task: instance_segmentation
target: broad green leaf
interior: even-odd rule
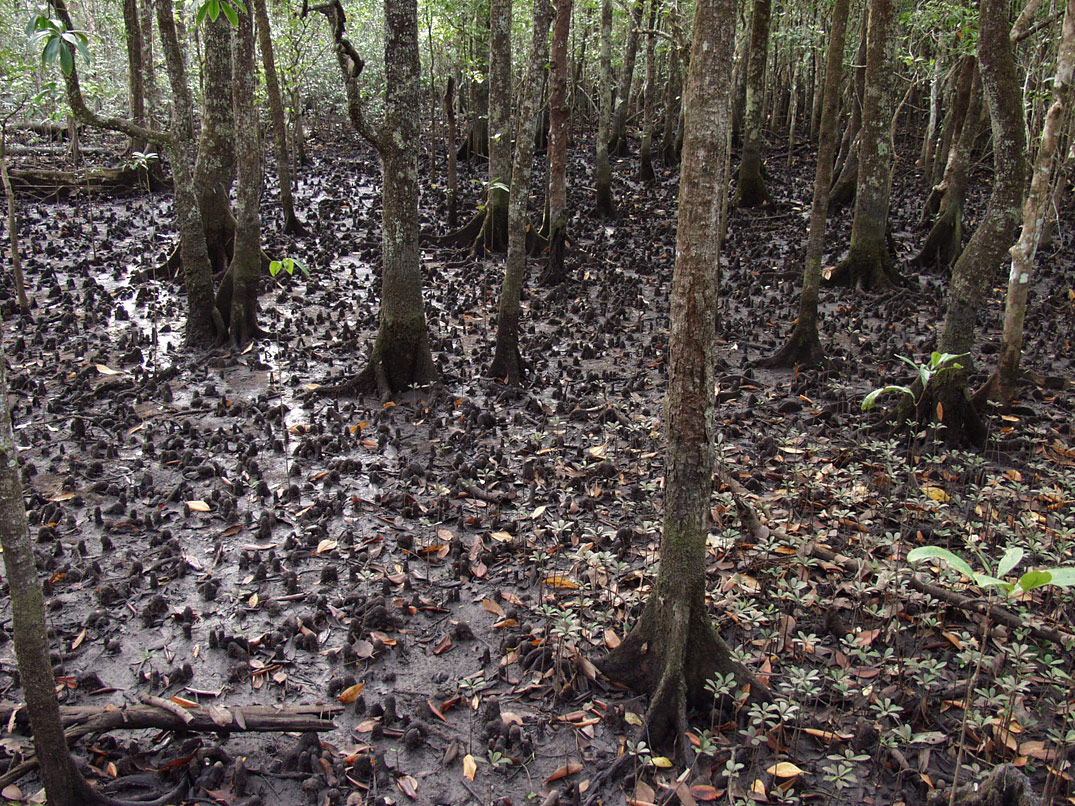
[[[1027,572],[1021,576],[1018,582],[1018,587],[1025,591],[1029,591],[1042,586],[1052,583],[1052,576],[1049,571],[1037,570],[1033,570]]]
[[[876,404],[877,398],[882,394],[890,392],[898,392],[913,397],[913,393],[911,389],[905,386],[894,385],[890,385],[872,391],[863,400],[861,407],[863,411],[867,411],[873,408]]]
[[[1015,586],[1008,582],[986,574],[975,573],[972,578],[979,587],[985,588],[994,586],[999,587],[1007,593],[1011,593]]]
[[[196,26],[199,26],[203,23],[208,11],[209,5],[210,4],[206,3],[201,6],[198,9],[195,22]]]
[[[59,58],[61,69],[66,76],[71,75],[74,67],[74,61],[71,49],[61,42],[59,49]],[[60,42],[60,40],[54,40],[52,41]]]
[[[1051,575],[1050,584],[1060,587],[1075,587],[1075,568],[1071,567],[1057,567],[1043,570]]]
[[[917,562],[921,560],[930,558],[942,560],[968,578],[974,578],[975,574],[968,563],[963,559],[949,550],[936,546],[923,546],[911,550],[906,557],[909,562]]]
[[[281,261],[274,260],[269,263],[269,271],[271,276],[275,277],[279,274],[282,269],[282,265]]]
[[[227,2],[221,2],[221,9],[229,22],[233,26],[237,26],[238,22],[238,14],[231,4]]]
[[[1019,563],[1023,559],[1024,553],[1022,549],[1017,547],[1013,547],[1008,549],[1000,561],[997,568],[997,575],[1001,577],[1005,576],[1011,572]]]

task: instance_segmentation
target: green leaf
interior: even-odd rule
[[[233,26],[237,26],[238,22],[238,15],[235,9],[230,3],[225,1],[220,4],[221,9],[229,22]]]
[[[65,75],[71,75],[74,67],[74,61],[71,49],[62,43],[59,48],[59,58],[61,69]]]
[[[269,271],[271,276],[275,277],[279,274],[283,267],[281,261],[277,260],[272,260],[269,265]]]
[[[898,385],[890,385],[872,391],[865,397],[861,405],[862,411],[867,411],[873,408],[876,404],[877,398],[882,394],[890,392],[899,392],[909,397],[913,397],[913,392],[909,387]]]
[[[195,23],[198,27],[203,23],[208,11],[209,5],[210,4],[206,3],[201,6],[197,10]]]
[[[1019,563],[1023,559],[1024,553],[1022,549],[1017,547],[1010,547],[1000,561],[997,568],[997,575],[1001,577],[1005,576],[1011,572]]]
[[[56,36],[49,38],[43,49],[41,58],[42,66],[45,66],[56,59],[60,45],[60,39]]]
[[[1052,575],[1049,571],[1037,570],[1031,570],[1022,575],[1018,581],[1018,587],[1025,591],[1029,591],[1042,586],[1052,583]]]
[[[1066,588],[1071,587],[1075,587],[1075,568],[1069,567],[1057,567],[1058,568],[1043,569],[1051,575],[1050,583],[1056,586]]]
[[[949,550],[936,546],[923,546],[911,550],[906,557],[909,562],[917,562],[924,559],[938,559],[942,560],[968,578],[974,578],[975,574],[968,563],[963,559]]]
[[[211,0],[208,4],[208,15],[210,20],[214,22],[218,19],[220,12],[220,3],[216,0]]]
[[[986,574],[975,573],[972,577],[976,584],[981,588],[994,587],[999,587],[1009,594],[1011,593],[1015,586],[1008,582]]]

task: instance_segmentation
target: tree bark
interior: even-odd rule
[[[609,156],[609,141],[611,121],[612,94],[611,47],[612,9],[611,0],[601,0],[600,54],[599,59],[599,88],[600,94],[599,117],[596,139],[595,170],[596,204],[596,214],[603,218],[613,218],[615,214],[615,207],[612,196],[611,183],[611,166]]]
[[[450,76],[447,81],[443,102],[444,110],[447,122],[448,152],[447,157],[447,173],[448,225],[455,228],[458,218],[458,178],[456,142],[458,135],[455,104],[456,98],[454,77]]]
[[[287,131],[284,107],[275,60],[270,25],[265,0],[252,0],[252,10],[256,20],[258,40],[264,71],[266,92],[272,126],[278,183],[280,187],[280,203],[284,219],[283,232],[294,235],[305,234],[305,228],[296,215],[294,203],[291,161],[287,143]]]
[[[548,59],[548,33],[552,15],[550,0],[534,0],[531,53],[519,117],[509,202],[509,222],[507,260],[499,304],[495,350],[489,374],[493,378],[504,378],[509,385],[517,385],[523,377],[524,367],[519,348],[519,324],[521,312],[521,293],[525,278],[527,243],[529,224],[528,202],[536,136],[539,127],[542,84],[541,76]]]
[[[764,145],[762,130],[763,107],[762,103],[765,86],[765,72],[768,55],[768,44],[771,8],[771,0],[754,0],[751,27],[750,42],[747,59],[746,90],[744,113],[743,146],[735,202],[736,206],[750,208],[770,203],[771,199],[763,177],[762,149]]]
[[[140,0],[138,7],[141,35],[143,83],[146,119],[146,126],[150,128],[154,126],[160,105],[160,100],[156,77],[153,36],[153,17],[152,0]]]
[[[815,182],[805,261],[803,285],[796,323],[785,345],[763,364],[773,367],[791,367],[798,364],[809,365],[819,363],[824,355],[818,332],[818,299],[825,242],[829,198],[837,140],[836,120],[843,77],[843,54],[850,0],[836,0],[833,7],[826,61],[826,77],[824,86]]]
[[[630,105],[634,71],[637,54],[639,35],[644,9],[645,0],[637,0],[632,7],[628,21],[627,38],[623,55],[623,62],[617,88],[617,101],[610,132],[609,151],[612,155],[622,156],[628,154],[628,146],[626,132],[626,124]]]
[[[512,157],[511,33],[512,19],[512,0],[490,0],[489,84],[489,184],[485,220],[484,244],[490,250],[500,252],[506,248],[508,229],[508,191],[511,181]]]
[[[732,673],[741,679],[754,680],[733,658],[709,619],[705,599],[706,582],[705,557],[713,479],[716,420],[715,343],[718,295],[719,235],[725,186],[727,182],[735,8],[733,0],[698,0],[695,6],[693,41],[684,101],[687,112],[679,200],[676,258],[670,305],[664,513],[660,568],[639,620],[624,641],[599,663],[605,675],[652,695],[646,719],[647,737],[652,746],[678,745],[682,757],[687,705],[712,705],[704,683],[718,673]]]
[[[659,0],[650,0],[650,9],[645,53],[646,57],[643,114],[643,135],[639,158],[639,180],[646,183],[652,182],[655,178],[652,161],[652,148],[655,124],[656,61],[655,32]]]
[[[30,305],[25,286],[25,279],[22,269],[19,236],[19,225],[15,198],[7,166],[6,125],[0,122],[0,182],[3,188],[7,209],[8,240],[13,279],[16,293],[16,299],[21,315],[25,317],[30,316]]]
[[[573,0],[557,0],[552,40],[550,66],[550,123],[547,155],[548,167],[548,225],[545,229],[548,240],[548,256],[540,281],[542,285],[557,285],[566,279],[565,258],[567,222],[567,147],[569,136],[568,124],[570,111],[567,98],[568,44]]]
[[[828,282],[870,290],[889,287],[898,279],[887,238],[890,190],[893,164],[893,149],[891,137],[895,8],[894,0],[870,0],[862,122],[859,138],[858,171],[850,247],[848,253],[833,270]]]
[[[861,129],[865,82],[868,24],[868,17],[863,19],[860,25],[859,41],[855,58],[850,102],[851,112],[842,136],[834,173],[837,178],[830,192],[830,205],[834,207],[842,207],[853,202],[858,170],[858,146]]]
[[[1006,406],[1011,404],[1018,392],[1019,374],[1028,291],[1043,222],[1052,193],[1050,182],[1057,145],[1067,111],[1075,57],[1075,0],[1067,0],[1055,76],[1052,86],[1053,99],[1045,119],[1029,192],[1023,207],[1022,231],[1018,240],[1010,249],[1011,261],[1006,300],[1001,347],[995,372],[976,397],[995,400]]]
[[[138,13],[137,0],[123,0],[122,6],[126,43],[128,66],[128,96],[129,112],[133,121],[139,125],[147,126],[145,103],[142,32]],[[145,151],[146,143],[139,139],[131,138],[128,149],[130,153]]]

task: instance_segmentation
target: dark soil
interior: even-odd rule
[[[591,218],[589,155],[578,143],[571,168],[570,283],[528,292],[522,347],[531,375],[521,391],[487,379],[503,259],[426,247],[427,310],[443,388],[413,391],[394,402],[306,399],[304,388],[349,377],[361,369],[377,323],[380,200],[377,161],[343,125],[318,131],[296,192],[310,236],[280,239],[272,188],[266,194],[267,251],[301,260],[311,273],[265,282],[260,321],[276,337],[242,353],[185,351],[181,288],[150,278],[173,244],[169,195],[73,196],[61,202],[19,200],[33,320],[14,318],[10,276],[2,277],[11,398],[33,537],[40,552],[63,704],[135,703],[144,692],[222,706],[347,701],[334,731],[317,737],[236,733],[231,739],[146,731],[93,737],[75,749],[104,779],[159,771],[168,781],[189,774],[203,803],[555,803],[573,803],[624,748],[637,754],[629,776],[604,791],[606,804],[671,798],[677,775],[634,741],[646,703],[602,679],[591,663],[624,636],[653,577],[660,532],[663,380],[678,174],[665,168],[650,187],[636,184],[633,157],[617,164],[617,221]],[[997,558],[1010,543],[1029,553],[1018,570],[1075,563],[1075,493],[1071,333],[1075,331],[1075,267],[1066,248],[1041,255],[1027,325],[1025,395],[1011,411],[993,415],[985,455],[960,454],[913,435],[887,439],[858,405],[871,388],[909,380],[897,354],[925,360],[943,315],[945,278],[906,268],[925,234],[914,226],[927,188],[905,161],[897,170],[893,225],[906,285],[881,295],[822,291],[824,367],[784,373],[751,369],[786,337],[799,292],[813,165],[775,157],[769,167],[774,206],[733,214],[722,275],[720,454],[763,524],[748,531],[726,486],[715,488],[709,572],[713,616],[725,637],[778,693],[783,711],[694,714],[699,755],[680,798],[887,803],[919,803],[951,782],[963,730],[962,781],[1007,760],[1024,768],[1036,789],[1070,797],[1072,652],[992,624],[968,720],[962,709],[983,629],[979,618],[910,590],[904,550],[924,542]],[[1072,594],[1046,587],[1008,606],[1030,621],[1069,628],[1075,617]],[[975,379],[984,380],[998,344],[1006,269],[984,305]],[[442,159],[431,169],[426,156],[423,218],[430,234],[446,231]],[[812,540],[875,566],[865,574],[809,557]],[[0,650],[0,684],[9,702],[21,697],[9,641]],[[827,265],[837,262],[847,241],[849,213],[837,213]],[[460,184],[477,205],[482,171],[464,167]],[[984,172],[968,208],[969,232],[983,204]],[[922,577],[964,589],[956,577],[919,567]],[[24,737],[7,737],[2,751],[14,756]]]

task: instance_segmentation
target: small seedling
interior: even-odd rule
[[[861,405],[863,411],[867,411],[873,408],[880,395],[891,392],[901,393],[910,399],[914,404],[918,403],[932,379],[944,371],[962,369],[962,365],[957,363],[958,359],[965,357],[966,353],[960,354],[940,353],[935,351],[931,354],[930,361],[925,364],[918,364],[913,360],[904,356],[895,356],[900,360],[912,367],[917,373],[921,389],[917,398],[912,387],[901,385],[889,385],[872,391],[864,399]]]

